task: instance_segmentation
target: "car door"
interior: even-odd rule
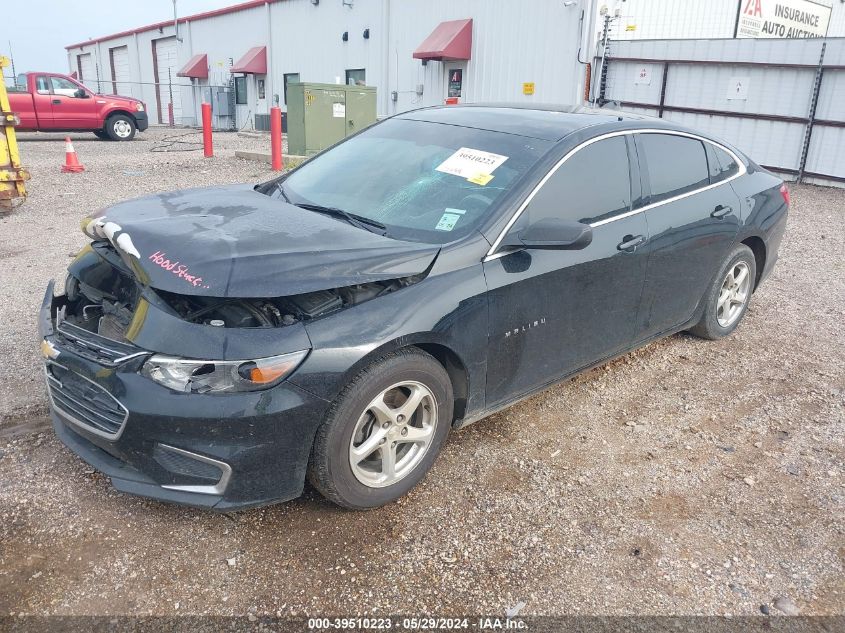
[[[640,186],[636,160],[629,159],[633,147],[624,133],[588,142],[560,162],[532,197],[509,231],[519,231],[542,219],[556,217],[592,225],[592,242],[581,250],[522,250],[492,253],[483,263],[488,289],[490,327],[488,360],[487,403],[492,407],[512,399],[625,349],[637,336],[636,321],[645,275],[647,257],[642,250],[648,239],[648,229],[643,215],[635,210],[640,198]]]
[[[648,203],[645,213],[651,237],[646,250],[649,255],[647,277],[640,316],[640,327],[645,338],[671,330],[689,321],[713,278],[727,257],[738,231],[740,202],[720,167],[715,162],[715,153],[706,149],[708,142],[693,136],[676,133],[649,133],[634,134]]]
[[[52,109],[52,102],[54,98],[49,77],[45,75],[37,75],[35,78],[35,89],[32,95],[34,109],[37,117],[39,129],[50,129],[55,127]]]
[[[57,76],[50,76],[53,94],[52,107],[54,127],[60,129],[97,129],[97,106],[90,92],[66,78]]]

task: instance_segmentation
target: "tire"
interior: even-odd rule
[[[109,140],[110,138],[107,133],[103,130],[97,130],[93,132],[96,137],[102,140]]]
[[[342,392],[331,408],[327,417],[317,431],[309,462],[308,480],[327,499],[345,508],[360,510],[375,508],[392,502],[404,495],[422,479],[435,461],[451,428],[453,409],[453,390],[447,371],[431,355],[417,348],[407,348],[384,356],[359,373]],[[395,456],[394,478],[388,477],[390,457],[385,463],[385,451]],[[412,392],[420,398],[416,405],[405,400]],[[380,401],[377,418],[373,405]],[[403,418],[402,410],[411,414]]]
[[[104,129],[105,133],[111,140],[118,141],[128,141],[133,139],[136,133],[137,129],[135,122],[131,117],[123,114],[116,114],[107,119]]]
[[[720,270],[704,298],[704,308],[700,321],[687,331],[696,336],[710,340],[717,340],[725,337],[735,330],[745,315],[755,286],[756,276],[756,261],[752,250],[743,244],[739,244],[733,250]],[[735,281],[742,275],[741,282]],[[729,312],[724,311],[729,304]]]

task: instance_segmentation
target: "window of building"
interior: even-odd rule
[[[288,83],[297,83],[301,81],[299,73],[287,73],[283,75],[283,89],[284,103],[287,104]]]
[[[235,103],[239,105],[245,105],[248,103],[247,96],[247,91],[246,76],[238,76],[234,78],[235,94]]]
[[[366,73],[365,69],[348,69],[345,71],[346,83],[347,85],[366,86]]]
[[[549,179],[536,194],[528,208],[530,224],[548,217],[591,223],[629,210],[631,203],[630,167],[625,136],[617,136],[593,143],[581,149],[568,159]]]
[[[651,189],[651,203],[658,202],[709,185],[708,165],[703,143],[695,139],[676,135],[649,133],[636,135],[638,145],[647,165]]]

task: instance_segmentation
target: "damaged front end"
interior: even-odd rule
[[[101,239],[84,248],[68,268],[61,321],[83,330],[122,344],[134,345],[150,351],[194,358],[251,358],[266,351],[271,340],[270,349],[275,352],[289,351],[306,343],[307,337],[301,328],[310,321],[394,292],[424,279],[427,273],[387,280],[370,282],[279,297],[260,298],[184,295],[154,288],[140,283],[112,243]],[[250,333],[257,343],[253,346],[248,343]],[[295,341],[292,345],[282,343],[286,338]],[[256,347],[249,353],[246,347]]]

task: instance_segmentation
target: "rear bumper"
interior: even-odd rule
[[[140,112],[135,112],[134,116],[136,124],[138,131],[142,131],[146,130],[149,126],[149,122],[148,115],[146,111],[142,111]]]
[[[77,353],[64,335],[53,327],[57,306],[64,298],[53,298],[53,283],[49,284],[39,315],[39,332],[43,341],[52,421],[58,438],[82,459],[111,478],[113,486],[118,490],[159,500],[225,511],[289,500],[301,495],[314,434],[329,404],[288,382],[265,391],[216,396],[176,393],[138,374],[147,353],[115,364],[95,362]],[[127,413],[120,427],[106,432],[96,426],[98,401],[113,398]],[[74,391],[76,382],[89,392],[83,395]],[[61,373],[54,373],[54,367],[61,367]]]

